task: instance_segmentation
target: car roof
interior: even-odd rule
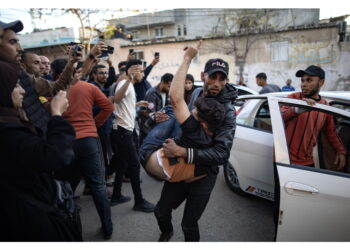
[[[245,86],[240,85],[233,83],[228,83],[230,84],[234,86],[234,87],[238,89],[243,90],[250,93],[254,95],[258,95],[258,92],[249,88]],[[203,86],[203,82],[201,81],[194,81],[194,85],[198,87],[202,87]]]
[[[320,94],[322,98],[343,101],[350,102],[350,91],[321,91]],[[264,94],[252,95],[243,95],[238,97],[238,99],[267,99],[268,96],[283,97],[287,97],[292,93],[296,93],[293,91],[291,92],[277,92]]]

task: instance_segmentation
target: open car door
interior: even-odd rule
[[[306,105],[306,102],[300,100],[285,98],[268,97],[268,101],[271,115],[274,143],[275,170],[276,192],[275,196],[278,207],[278,215],[276,237],[276,241],[350,241],[350,161],[349,157],[350,145],[350,113],[345,106],[343,109],[319,104],[312,106]],[[308,113],[316,112],[322,117],[320,114],[329,114],[333,115],[337,133],[346,150],[346,163],[345,168],[341,171],[336,171],[336,167],[334,161],[336,153],[328,141],[324,139],[328,135],[322,131],[317,140],[317,144],[314,148],[313,158],[315,163],[315,167],[296,165],[290,163],[289,147],[287,143],[285,128],[287,125],[281,114],[281,106],[292,106],[306,109]]]

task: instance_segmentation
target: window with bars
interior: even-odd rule
[[[177,35],[180,36],[181,36],[181,27],[182,26],[178,25],[177,30]]]
[[[272,60],[273,62],[284,61],[288,61],[288,56],[289,50],[288,41],[283,41],[281,42],[275,42],[271,43],[271,54]]]
[[[139,37],[140,31],[136,30],[137,31],[132,31],[133,40],[135,40],[139,39]]]
[[[163,28],[161,27],[157,28],[154,29],[155,33],[155,37],[162,37],[164,35],[163,32]]]

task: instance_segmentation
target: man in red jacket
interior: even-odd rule
[[[102,149],[98,136],[96,127],[100,127],[111,114],[114,108],[112,102],[94,85],[80,80],[70,88],[68,97],[69,105],[68,109],[63,115],[73,126],[76,132],[76,139],[73,144],[75,158],[72,164],[72,176],[70,176],[69,181],[71,183],[73,190],[77,187],[82,175],[85,178],[87,186],[90,188],[95,206],[99,215],[102,225],[102,229],[105,239],[110,239],[113,231],[113,226],[111,218],[111,211],[106,188]],[[93,105],[95,104],[100,108],[100,112],[95,116],[93,116]],[[81,76],[82,67],[76,70],[75,78],[79,79]]]
[[[323,130],[328,140],[336,152],[336,156],[334,164],[338,166],[336,170],[342,170],[345,165],[345,157],[346,151],[339,137],[336,132],[334,120],[332,115],[321,112],[315,110],[309,111],[305,109],[296,107],[282,106],[282,113],[285,123],[287,140],[289,147],[291,163],[294,164],[314,167],[313,150],[314,147],[317,143],[317,139],[322,129]],[[301,78],[301,88],[302,92],[297,92],[287,96],[290,98],[305,100],[309,105],[315,105],[316,103],[328,105],[327,101],[318,94],[325,81],[325,73],[323,69],[317,66],[311,65],[305,70],[301,70],[297,71],[296,76]]]

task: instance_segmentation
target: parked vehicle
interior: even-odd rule
[[[229,161],[224,167],[224,173],[226,182],[230,189],[239,194],[245,194],[247,193],[262,197],[270,200],[274,200],[274,185],[273,162],[273,142],[272,125],[269,105],[267,100],[268,96],[281,97],[286,97],[291,93],[285,92],[273,93],[263,95],[251,95],[238,97],[238,101],[245,103],[241,108],[237,110],[237,116],[236,121],[237,127]],[[321,96],[328,100],[331,105],[337,106],[348,103],[350,106],[350,92],[321,92]]]
[[[238,112],[236,133],[229,161],[224,167],[224,173],[227,184],[235,192],[241,194],[251,194],[271,200],[275,198],[279,207],[276,240],[281,241],[349,241],[350,217],[348,217],[350,204],[350,147],[350,92],[320,92],[321,96],[329,101],[330,106],[318,104],[311,107],[301,100],[285,98],[289,93],[273,93],[266,95],[240,97],[245,103]],[[322,132],[313,153],[316,168],[291,164],[285,134],[285,125],[280,112],[281,105],[287,105],[296,106],[319,112],[324,112],[332,114],[334,118],[337,132],[347,151],[345,170],[340,172],[335,170],[334,159],[335,153]],[[276,175],[277,186],[275,189],[274,170],[274,163]]]
[[[231,83],[228,83],[234,86],[237,90],[238,92],[238,96],[249,95],[258,95],[258,92],[249,88],[244,86]],[[242,106],[244,102],[239,100],[238,99],[235,103],[235,107],[237,111],[241,106]],[[195,81],[194,84],[194,86],[198,87],[202,87],[203,86],[203,82],[201,81]]]

